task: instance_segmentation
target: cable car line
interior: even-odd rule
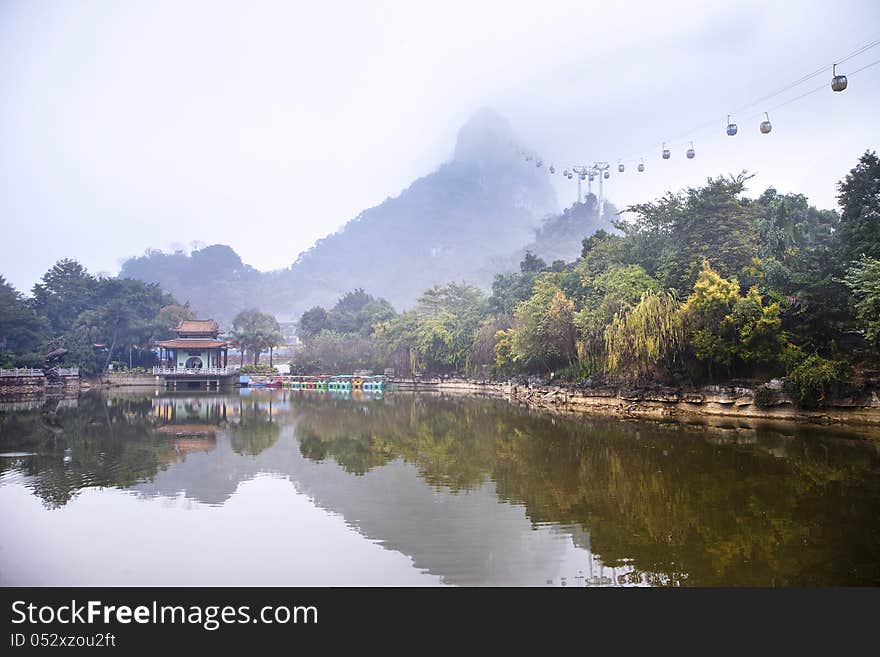
[[[744,110],[792,89],[830,70],[832,71],[831,90],[839,93],[848,87],[848,78],[879,64],[880,58],[844,74],[837,71],[837,66],[880,45],[880,38],[859,47],[840,59],[800,78],[773,93],[761,97],[739,108],[727,116],[726,134],[731,137],[738,135],[738,126],[735,117]],[[605,162],[596,162],[591,165],[582,165],[564,169],[560,174],[570,180],[577,177],[578,185],[578,203],[581,199],[580,188],[581,182],[586,180],[591,184],[598,176],[601,196],[602,181],[610,179],[609,164]],[[820,85],[777,104],[741,119],[744,123],[750,123],[757,118],[763,118],[758,127],[761,134],[766,135],[773,131],[769,113],[827,89],[829,85],[827,81]],[[675,143],[686,137],[691,137],[710,128],[717,129],[718,120],[711,120],[677,136],[669,142],[663,141],[660,153],[663,160],[671,158],[671,149],[667,147],[667,143]],[[641,173],[646,171],[644,153],[649,152],[644,150],[626,158],[618,158],[617,173],[624,174],[627,164],[637,162],[636,171]],[[542,167],[544,161],[536,155],[519,150],[519,154],[528,163],[534,159],[537,167]],[[695,158],[694,142],[691,140],[685,154],[686,158],[690,160]],[[551,165],[547,170],[551,175],[556,172],[555,166]],[[602,210],[600,201],[600,215]]]
[[[815,71],[798,79],[775,92],[766,95],[736,109],[734,113],[738,113],[754,105],[774,97],[804,83],[813,78],[832,69],[834,65],[839,65],[863,53],[870,49],[880,45],[880,38],[857,49],[846,56],[830,65],[823,66]]]

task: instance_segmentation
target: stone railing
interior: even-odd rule
[[[158,375],[174,375],[179,376],[183,375],[196,376],[218,376],[231,375],[237,370],[232,367],[222,367],[200,368],[196,369],[192,368],[176,368],[157,366],[153,366],[153,374]]]
[[[44,376],[42,369],[27,368],[16,368],[12,369],[0,369],[0,377],[19,377]],[[70,368],[58,368],[57,371],[60,376],[79,376],[79,368],[75,367]]]
[[[18,377],[39,376],[43,376],[42,370],[30,368],[16,368],[12,369],[0,369],[0,377]]]

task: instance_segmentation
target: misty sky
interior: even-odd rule
[[[748,193],[756,195],[771,183],[780,191],[805,192],[818,207],[835,208],[836,184],[867,148],[876,149],[880,140],[880,64],[853,76],[845,93],[820,92],[772,112],[773,133],[761,137],[756,114],[829,81],[826,74],[735,115],[741,132],[734,140],[723,135],[726,114],[880,38],[879,2],[476,2],[113,2],[0,0],[0,273],[25,292],[56,259],[74,256],[94,272],[116,273],[122,260],[150,248],[188,248],[194,242],[231,244],[248,263],[265,270],[289,266],[297,254],[368,207],[394,195],[450,157],[458,127],[478,108],[489,105],[508,118],[525,145],[559,167],[586,161],[645,157],[647,173],[614,174],[605,193],[618,206],[650,200],[669,190],[702,183],[705,177],[747,169],[757,174]],[[879,46],[841,66],[843,73],[880,59]],[[561,207],[572,203],[574,184],[555,178]],[[672,138],[709,122],[711,126],[684,140]],[[674,153],[664,163],[658,154],[665,139]],[[689,138],[695,142],[696,160],[683,157]]]

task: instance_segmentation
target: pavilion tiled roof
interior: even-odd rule
[[[178,338],[169,340],[156,342],[156,346],[168,348],[210,349],[229,346],[228,342],[223,340],[211,339],[185,338]]]
[[[182,320],[176,329],[179,334],[190,333],[194,333],[205,334],[203,333],[215,334],[219,332],[219,325],[212,319],[205,320]]]

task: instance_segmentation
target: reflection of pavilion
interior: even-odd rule
[[[226,400],[222,398],[157,398],[152,400],[154,417],[158,419],[161,425],[156,429],[158,433],[183,437],[210,437],[211,446],[207,447],[205,442],[198,442],[197,438],[191,438],[186,441],[175,441],[175,448],[180,443],[180,451],[206,451],[213,448],[214,435],[219,427],[225,426],[227,419],[227,407]]]
[[[608,566],[604,564],[601,558],[592,551],[590,533],[577,524],[557,528],[558,533],[571,535],[572,544],[579,549],[579,555],[586,558],[586,564],[581,559],[574,563],[570,563],[560,571],[559,581],[547,579],[546,584],[551,585],[559,584],[563,586],[588,587],[631,586],[647,585],[642,574],[629,565],[619,566]],[[577,568],[576,574],[572,575],[573,568]]]
[[[211,438],[203,437],[179,437],[174,441],[173,446],[178,453],[185,454],[197,452],[207,452],[213,450],[216,446],[216,441],[212,433]]]

